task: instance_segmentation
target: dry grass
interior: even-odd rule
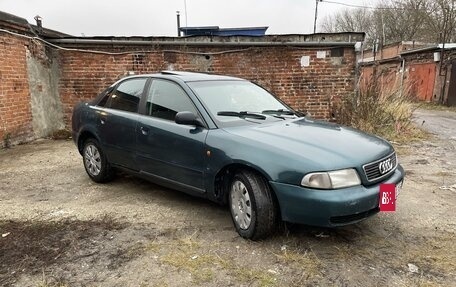
[[[214,273],[211,266],[214,261],[215,257],[206,254],[198,255],[190,250],[186,250],[182,248],[178,248],[178,249],[161,257],[161,262],[173,266],[179,269],[184,270],[188,272],[192,275],[193,282],[199,284],[197,283],[210,282],[214,277]]]
[[[234,277],[238,281],[245,283],[250,283],[251,286],[254,282],[258,286],[264,287],[269,286],[275,286],[277,283],[277,278],[270,273],[266,271],[250,267],[237,264],[231,258],[225,259],[217,255],[217,264],[221,266],[227,273]]]
[[[456,112],[456,106],[447,106],[440,104],[432,102],[422,102],[418,103],[415,103],[415,108],[423,109],[427,110],[431,110],[446,111]]]
[[[66,140],[71,139],[72,135],[71,131],[70,131],[66,129],[62,129],[60,130],[54,131],[50,136],[52,139],[57,140]]]
[[[408,142],[411,140],[419,140],[427,137],[425,132],[413,125],[412,120],[412,115],[416,107],[406,89],[403,91],[396,89],[386,90],[381,88],[374,79],[368,86],[340,103],[338,107],[337,120],[339,123],[353,127],[369,133],[383,137],[391,141],[400,142]]]
[[[279,254],[274,254],[279,261],[284,264],[292,266],[299,270],[302,270],[306,280],[312,278],[321,274],[320,271],[322,267],[322,262],[320,261],[312,250],[304,250],[292,248],[288,248],[284,250]]]
[[[172,247],[168,249],[173,250],[161,257],[161,261],[164,263],[189,272],[192,276],[194,283],[211,282],[214,276],[213,270],[210,268],[215,259],[215,257],[201,252],[199,243],[190,236],[178,239],[175,241],[171,242]]]
[[[3,137],[2,145],[4,149],[9,148],[11,147],[11,134],[9,133],[5,133]]]
[[[447,177],[454,176],[454,172],[444,171],[440,171],[433,174],[434,175],[440,177]]]
[[[440,171],[433,174],[435,177],[438,183],[439,181],[442,186],[451,185],[455,183],[454,180],[456,177],[456,171],[451,171],[453,172],[447,171]]]
[[[164,253],[160,258],[161,262],[168,265],[190,273],[194,284],[200,284],[214,281],[216,272],[224,272],[234,278],[239,282],[255,286],[275,286],[277,280],[272,273],[245,265],[237,264],[233,258],[218,255],[218,253],[210,252],[208,246],[202,246],[192,235],[174,239],[163,244],[151,243],[152,250],[160,249]]]
[[[455,233],[444,233],[439,238],[431,237],[427,238],[424,245],[423,243],[419,248],[414,248],[409,251],[406,256],[409,262],[413,262],[422,270],[426,273],[429,273],[442,276],[448,274],[454,274],[456,269],[456,251],[454,247],[454,243]]]
[[[61,279],[53,276],[46,276],[43,270],[43,273],[42,278],[40,282],[38,282],[37,287],[67,287],[70,286]]]

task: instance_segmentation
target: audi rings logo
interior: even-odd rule
[[[379,163],[379,170],[382,175],[387,173],[388,172],[393,169],[393,162],[391,158],[388,159],[383,161]]]

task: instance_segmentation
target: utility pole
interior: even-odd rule
[[[322,0],[316,0],[315,13],[314,23],[313,32],[315,35],[316,31],[317,16],[318,14],[318,3],[324,1]]]

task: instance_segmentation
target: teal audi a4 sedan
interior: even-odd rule
[[[126,77],[110,86],[91,102],[78,104],[74,109],[72,119],[73,138],[82,157],[86,172],[93,181],[100,183],[112,180],[116,170],[128,172],[164,186],[208,199],[229,206],[234,225],[240,236],[253,240],[263,238],[275,231],[282,221],[310,225],[333,227],[356,223],[379,212],[379,190],[382,183],[402,184],[405,170],[399,165],[394,149],[387,141],[351,128],[311,119],[296,111],[261,87],[247,80],[225,76],[186,72],[165,71],[161,73]]]

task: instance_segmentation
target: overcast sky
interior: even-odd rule
[[[52,29],[77,36],[109,35],[114,36],[176,36],[176,11],[181,11],[181,26],[206,26],[237,27],[270,26],[266,34],[291,34],[295,33],[304,34],[312,33],[315,9],[315,0],[113,0],[107,1],[85,0],[0,0],[0,10],[25,18],[30,23],[35,23],[34,16],[39,14],[43,19],[43,26]],[[332,3],[323,2],[319,2],[318,17],[319,21],[326,15],[333,13],[346,7]],[[360,5],[366,2],[371,3],[376,1],[350,0],[333,0],[333,2],[340,2]],[[185,16],[185,2],[187,7],[187,20]]]

